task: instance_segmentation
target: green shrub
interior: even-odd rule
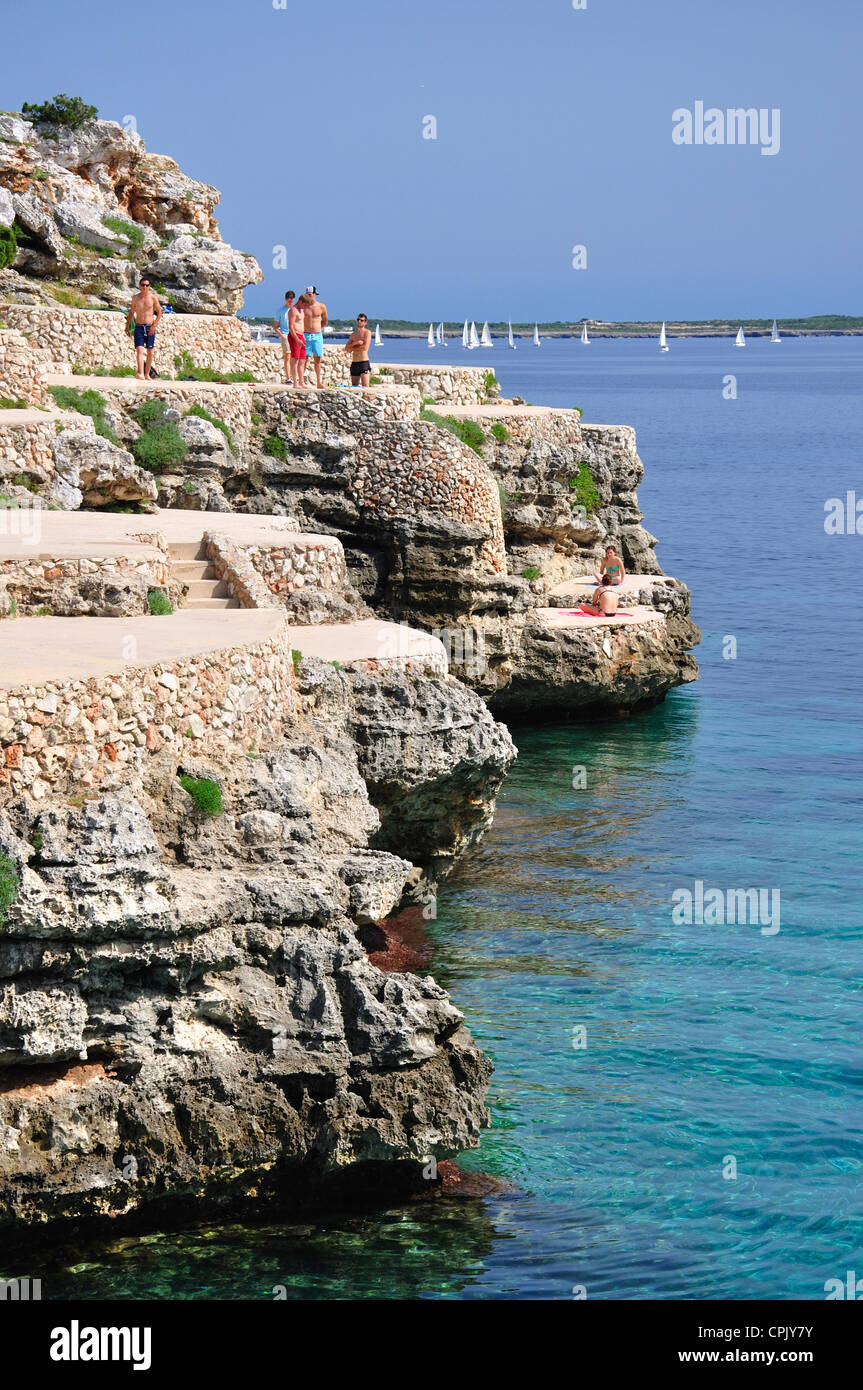
[[[192,416],[206,420],[222,432],[226,438],[232,454],[236,457],[236,450],[231,431],[224,420],[211,415],[204,407],[195,404],[186,412],[186,416]]]
[[[0,270],[10,267],[15,261],[18,251],[18,241],[15,226],[0,226]]]
[[[90,305],[86,296],[59,284],[48,287],[55,300],[67,307],[86,308]]]
[[[575,491],[575,496],[572,502],[573,507],[583,508],[590,515],[596,512],[600,499],[598,489],[586,463],[582,462],[579,466],[579,471],[576,477],[570,480],[569,487]]]
[[[383,376],[371,374],[369,378],[369,385],[376,385],[383,384]]]
[[[0,856],[0,925],[5,919],[5,910],[16,900],[20,887],[20,877],[15,863],[6,856]]]
[[[302,652],[297,649],[291,649],[291,656],[295,675],[298,674],[300,665],[302,660]]]
[[[145,237],[144,230],[135,224],[111,215],[104,215],[101,220],[104,226],[127,241],[132,252],[141,250],[144,244]]]
[[[185,773],[179,773],[178,778],[181,785],[194,801],[196,807],[204,817],[214,817],[223,814],[223,801],[221,789],[215,781],[207,778],[197,778]]]
[[[535,566],[526,566],[521,573],[522,577],[529,581],[536,581],[540,576],[540,570]]]
[[[94,106],[85,104],[80,97],[71,97],[62,93],[56,95],[53,100],[37,104],[23,103],[22,114],[33,122],[54,125],[75,130],[97,119],[99,110]]]
[[[168,408],[166,401],[158,397],[150,397],[142,402],[132,413],[135,421],[145,430],[163,422],[163,418]]]
[[[187,477],[183,483],[183,490],[188,495],[195,494],[198,490],[198,484],[194,479]]]
[[[499,443],[503,444],[509,441],[510,437],[510,433],[501,422],[497,422],[491,426],[491,434]]]
[[[51,609],[45,605],[41,605],[35,612],[34,616],[51,616]]]
[[[210,368],[198,367],[188,350],[184,350],[173,358],[178,379],[189,378],[200,381],[224,384],[245,383],[257,383],[257,378],[249,371],[221,373]]]
[[[148,591],[147,600],[150,614],[154,616],[165,616],[173,614],[174,610],[172,605],[163,591],[156,589],[152,589]]]
[[[459,420],[452,416],[443,416],[427,407],[422,407],[420,414],[420,419],[452,433],[476,453],[481,456],[486,440],[485,434],[477,422],[469,419]]]
[[[11,479],[12,484],[26,489],[33,493],[38,493],[38,485],[25,474],[18,474]]]
[[[496,393],[497,384],[497,379],[493,370],[489,369],[484,373],[483,382],[485,395],[489,396]]]
[[[184,462],[188,452],[188,446],[182,438],[176,425],[171,422],[162,422],[145,429],[131,445],[131,451],[138,465],[155,473],[163,472],[176,468]]]
[[[118,442],[115,435],[105,420],[106,400],[92,388],[82,392],[75,388],[63,386],[50,386],[49,390],[60,408],[77,411],[93,419],[96,433],[114,443]]]
[[[287,447],[285,442],[280,436],[271,433],[264,438],[262,445],[263,452],[268,455],[280,459],[285,459],[287,452]]]
[[[117,365],[110,367],[89,367],[78,364],[73,364],[71,372],[75,375],[105,377],[134,377],[136,372],[134,367],[126,365]]]
[[[578,415],[580,420],[582,418],[584,413],[583,408],[577,406],[571,407]]]
[[[0,409],[26,409],[26,401],[22,399],[16,399],[4,397],[0,397]]]

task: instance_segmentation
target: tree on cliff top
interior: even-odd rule
[[[62,93],[56,95],[52,101],[37,104],[23,103],[22,114],[36,123],[55,125],[76,130],[98,118],[98,109],[94,106],[88,105],[79,97],[71,97]]]

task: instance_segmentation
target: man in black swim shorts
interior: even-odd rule
[[[134,321],[134,342],[137,360],[137,379],[148,380],[152,369],[156,329],[163,312],[158,296],[151,289],[149,279],[142,277],[139,283],[139,293],[133,297],[126,322],[127,334]]]
[[[357,316],[357,326],[350,336],[343,350],[351,354],[350,374],[352,386],[368,387],[371,368],[369,353],[371,341],[371,333],[367,327],[367,317],[364,313]]]

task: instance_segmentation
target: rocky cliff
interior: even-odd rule
[[[170,759],[155,759],[139,781],[90,799],[19,800],[0,816],[0,865],[13,866],[20,888],[0,919],[0,1224],[8,1233],[72,1220],[177,1219],[213,1206],[290,1206],[383,1185],[388,1195],[427,1183],[430,1162],[474,1145],[487,1121],[484,1098],[490,1069],[447,995],[428,977],[383,972],[369,961],[362,930],[391,912],[422,864],[438,872],[480,832],[515,750],[479,700],[456,683],[394,673],[375,681],[307,660],[302,693],[304,712],[271,754],[190,769],[218,780],[225,800],[221,816],[197,815]]]
[[[146,273],[162,295],[177,310],[190,313],[233,314],[242,306],[242,290],[264,278],[253,256],[234,250],[221,239],[213,211],[221,198],[218,190],[183,173],[172,158],[147,152],[141,136],[110,121],[92,120],[75,130],[4,113],[0,117],[0,227],[14,228],[18,251],[10,267],[0,270],[0,298],[13,302],[115,307],[126,307],[142,273]]]

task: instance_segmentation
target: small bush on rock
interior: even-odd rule
[[[165,594],[160,590],[156,589],[148,590],[147,601],[150,614],[154,616],[164,616],[173,614],[174,610],[172,605]]]
[[[114,443],[118,442],[115,435],[105,420],[106,401],[98,392],[92,389],[82,392],[74,388],[62,386],[50,386],[49,390],[59,407],[66,410],[73,410],[92,418],[96,433]]]
[[[0,226],[0,270],[10,267],[16,259],[18,251],[18,243],[16,231],[14,226]]]
[[[535,566],[526,566],[521,573],[522,577],[529,581],[534,581],[540,578],[540,570]]]
[[[590,515],[596,512],[600,499],[598,489],[586,463],[582,462],[579,467],[579,471],[576,477],[570,480],[570,488],[574,490],[575,494],[572,505],[584,509]]]
[[[497,442],[503,444],[509,441],[510,437],[510,433],[502,423],[497,422],[491,426],[491,433]]]
[[[177,774],[181,785],[190,796],[195,804],[196,808],[207,818],[221,815],[223,811],[223,801],[221,789],[215,781],[205,778],[197,778],[182,772]]]
[[[15,863],[6,856],[0,856],[0,925],[5,921],[5,910],[16,900],[20,887],[20,877]]]
[[[127,241],[132,252],[141,250],[144,244],[144,232],[142,228],[123,219],[109,215],[104,215],[101,220],[106,228]]]
[[[23,103],[22,114],[32,122],[59,126],[64,128],[76,130],[98,118],[98,108],[84,103],[80,97],[71,97],[62,93],[56,95],[52,100],[37,104]]]
[[[262,445],[263,452],[269,456],[281,459],[286,457],[287,449],[285,441],[279,436],[271,433],[264,438]]]

